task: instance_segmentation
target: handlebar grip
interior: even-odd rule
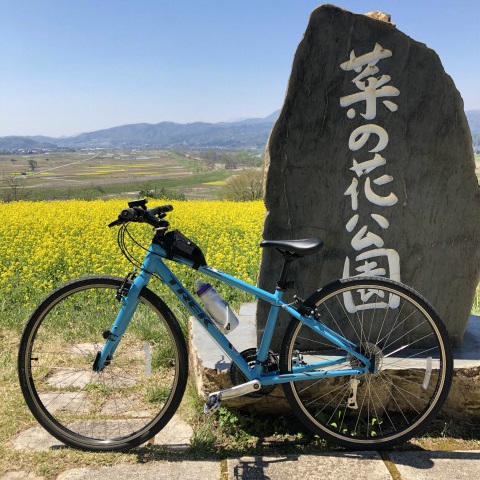
[[[168,226],[168,222],[161,220],[165,215],[165,213],[174,210],[172,205],[159,206],[148,210],[144,209],[144,205],[139,207],[135,205],[130,208],[121,210],[117,220],[109,224],[110,227],[130,222],[145,222],[156,228]],[[159,215],[159,218],[156,216]]]
[[[155,215],[165,213],[172,211],[173,211],[173,206],[171,205],[165,205],[163,206],[159,206],[148,210],[149,213],[153,215]]]

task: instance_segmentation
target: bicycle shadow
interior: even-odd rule
[[[362,476],[367,477],[373,463],[382,461],[377,452],[320,452],[316,454],[290,454],[278,457],[268,456],[243,457],[230,460],[229,473],[233,474],[233,480],[272,480],[280,478],[288,478],[293,479],[313,477],[317,478],[319,471],[330,472],[330,474],[338,468],[338,477],[342,476],[339,472],[345,472],[348,462],[354,461],[359,470],[363,472]]]
[[[364,452],[342,451],[323,451],[316,453],[311,452],[298,454],[287,453],[281,454],[274,450],[248,456],[225,450],[226,451],[217,451],[217,461],[221,463],[222,478],[227,478],[237,480],[274,480],[280,478],[288,478],[293,480],[311,477],[315,479],[320,471],[329,472],[328,478],[332,478],[332,472],[336,472],[335,477],[339,478],[351,468],[361,475],[354,478],[368,478],[372,471],[376,472],[385,473],[385,468],[381,457],[377,451]],[[185,459],[204,461],[204,455],[192,458],[191,453],[185,452],[179,456],[173,457],[156,446],[148,451],[138,452],[138,463],[147,463],[166,459],[170,462],[181,462]]]
[[[270,464],[281,463],[288,461],[295,461],[295,459],[288,458],[286,457],[273,460],[266,460],[261,457],[255,457],[251,458],[242,458],[238,460],[238,464],[233,467],[233,478],[236,480],[255,480],[253,479],[271,480],[271,477],[267,474]]]

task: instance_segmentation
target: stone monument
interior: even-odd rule
[[[263,235],[266,239],[322,238],[326,244],[322,252],[293,264],[290,277],[295,283],[295,293],[304,298],[322,285],[341,277],[365,275],[384,276],[410,285],[428,299],[444,319],[454,346],[460,344],[467,324],[480,270],[480,192],[476,178],[471,135],[463,109],[463,101],[435,52],[401,32],[382,14],[357,15],[331,5],[324,5],[313,12],[303,39],[296,52],[284,105],[271,133],[266,152],[266,217]],[[272,249],[264,249],[259,279],[260,287],[272,289],[282,265],[281,257]],[[260,335],[266,322],[266,307],[260,302],[257,315],[257,330]],[[282,317],[273,348],[277,350],[288,318]]]

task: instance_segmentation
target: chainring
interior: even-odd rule
[[[233,386],[245,383],[248,381],[238,367],[232,363],[230,370],[230,378]],[[241,352],[240,354],[247,362],[250,368],[254,368],[257,356],[257,348],[250,348]],[[278,370],[278,357],[272,352],[270,350],[266,360],[265,370],[268,371]],[[268,386],[264,386],[258,391],[246,394],[245,397],[258,398],[270,394],[274,389],[276,385],[270,385]]]

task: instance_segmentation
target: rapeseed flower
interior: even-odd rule
[[[21,289],[24,300],[29,301],[32,292],[46,293],[64,282],[83,275],[112,274],[122,276],[132,268],[117,246],[117,228],[107,229],[108,223],[115,219],[120,211],[128,205],[126,200],[91,201],[71,200],[70,201],[14,202],[1,205],[4,220],[0,226],[0,287],[5,294]],[[265,213],[265,207],[261,201],[239,203],[224,201],[173,201],[174,211],[167,215],[172,229],[178,229],[202,248],[209,265],[251,283],[256,282],[260,260],[259,246]],[[132,230],[143,245],[147,248],[153,235],[150,227],[143,225],[132,225]],[[183,281],[197,273],[173,264],[174,273]],[[149,206],[154,207],[158,202],[151,200]],[[137,256],[142,257],[144,252],[140,251]]]

